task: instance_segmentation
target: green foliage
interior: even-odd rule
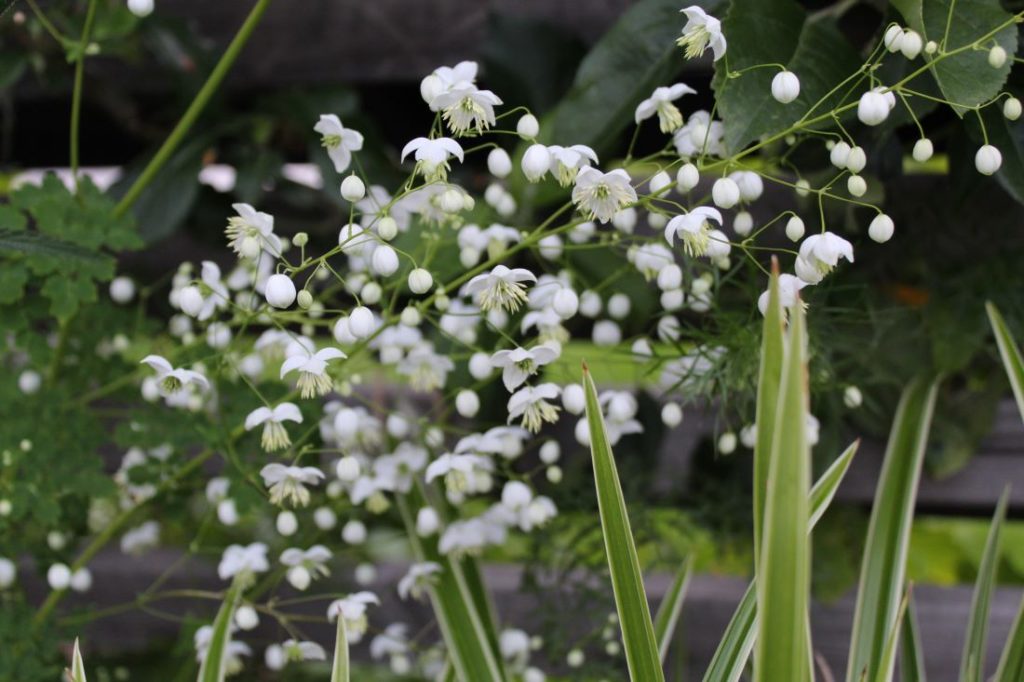
[[[809,17],[795,0],[733,0],[723,23],[723,32],[730,39],[727,57],[717,62],[714,84],[717,106],[725,126],[725,146],[733,154],[754,140],[786,130],[804,115],[825,113],[840,103],[841,91],[833,92],[847,78],[857,73],[862,61],[829,17]],[[801,88],[798,98],[789,104],[778,103],[771,94],[771,81],[780,68],[764,64],[780,64],[799,75]]]
[[[66,321],[83,305],[97,301],[97,283],[110,280],[114,276],[116,260],[104,250],[122,250],[137,247],[139,243],[131,219],[111,217],[113,202],[85,178],[79,181],[78,193],[69,192],[55,175],[47,175],[41,186],[26,185],[11,194],[11,205],[0,212],[0,256],[3,260],[3,294],[0,303],[12,303],[20,299],[25,286],[37,282],[38,290],[49,301],[51,315]]]

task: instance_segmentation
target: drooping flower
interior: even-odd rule
[[[311,580],[317,577],[330,575],[330,571],[326,564],[332,558],[332,553],[324,545],[315,545],[305,550],[297,548],[289,548],[282,552],[280,559],[282,564],[289,567],[287,578],[290,584],[298,590],[305,590]]]
[[[294,403],[286,402],[271,408],[264,406],[252,411],[246,418],[245,427],[247,431],[264,424],[261,440],[262,447],[268,451],[274,451],[288,447],[291,442],[287,432],[282,422],[287,421],[302,423],[303,417],[298,407]]]
[[[477,76],[478,66],[475,61],[461,61],[453,67],[443,66],[436,69],[421,81],[420,90],[421,95],[432,111],[440,111],[441,105],[437,102],[438,98],[455,88],[474,84]]]
[[[627,172],[621,168],[605,173],[591,167],[585,167],[577,174],[572,194],[572,200],[580,211],[589,218],[608,223],[619,210],[637,201],[637,195]]]
[[[177,392],[189,384],[196,384],[205,390],[209,388],[209,383],[205,376],[195,371],[182,368],[174,368],[167,359],[161,356],[151,354],[141,360],[139,364],[147,364],[155,371],[161,395],[168,396]]]
[[[260,474],[265,484],[269,489],[271,504],[282,505],[288,501],[297,506],[306,506],[310,499],[310,494],[305,485],[316,485],[325,475],[320,469],[310,466],[305,467],[284,465],[279,463],[273,463],[265,466],[261,469]]]
[[[455,368],[454,362],[446,355],[437,353],[430,342],[422,342],[414,346],[398,364],[395,369],[400,375],[408,376],[410,385],[414,390],[426,392],[443,387],[446,383],[448,374]]]
[[[518,347],[512,350],[504,350],[498,351],[491,356],[491,366],[503,369],[502,379],[508,391],[513,391],[542,366],[547,364],[558,358],[561,354],[561,346],[556,342],[549,341],[540,344],[528,350],[524,348]]]
[[[683,116],[679,110],[673,102],[686,94],[695,94],[696,90],[683,83],[677,83],[669,87],[657,87],[650,97],[642,101],[637,107],[635,113],[635,122],[638,124],[656,114],[659,119],[660,130],[664,133],[672,133],[683,125]]]
[[[455,493],[474,492],[476,488],[475,475],[480,472],[490,472],[493,468],[493,463],[489,458],[474,454],[460,454],[444,453],[428,465],[425,476],[428,483],[439,477],[443,477],[448,490]]]
[[[462,135],[474,128],[478,134],[495,124],[494,106],[502,104],[502,100],[490,90],[480,90],[470,83],[463,83],[451,88],[434,99],[433,104],[443,110],[443,117],[454,135]]]
[[[268,547],[263,543],[258,542],[245,546],[234,544],[229,546],[225,549],[218,567],[218,575],[223,580],[228,580],[240,575],[251,575],[268,571],[270,566],[267,557]]]
[[[279,238],[273,233],[274,219],[271,215],[258,211],[250,205],[245,203],[236,203],[231,206],[238,215],[229,218],[225,233],[229,240],[229,246],[240,256],[251,259],[257,258],[263,250],[275,257],[279,257],[281,252],[281,243]]]
[[[406,144],[401,153],[401,160],[404,161],[407,156],[412,153],[417,163],[416,170],[429,182],[446,181],[449,168],[448,160],[453,156],[462,162],[465,157],[462,148],[455,139],[445,137],[433,139],[418,137]]]
[[[669,245],[674,245],[674,239],[677,235],[682,238],[684,251],[689,255],[695,257],[703,256],[707,253],[710,243],[710,236],[712,231],[711,220],[721,225],[722,221],[722,215],[717,209],[706,206],[698,206],[688,213],[673,217],[666,226],[664,235]]]
[[[339,616],[343,618],[345,623],[346,636],[351,643],[359,643],[368,628],[367,607],[371,604],[380,605],[379,599],[374,593],[367,591],[361,591],[335,601],[330,604],[327,611],[328,620],[333,623]]]
[[[323,114],[313,129],[322,135],[321,142],[335,166],[336,172],[341,173],[347,170],[351,163],[352,152],[359,151],[363,148],[364,139],[362,134],[354,130],[345,128],[336,114]]]
[[[780,302],[783,309],[788,309],[793,307],[798,299],[800,290],[804,288],[808,283],[798,277],[787,273],[779,275],[779,288]],[[758,298],[758,307],[763,316],[766,314],[770,292],[770,288],[764,291]]]
[[[415,599],[420,599],[428,586],[437,580],[433,577],[442,572],[442,565],[430,561],[412,564],[405,575],[398,581],[397,590],[401,599],[406,600],[411,596]]]
[[[722,33],[720,21],[709,15],[700,6],[691,6],[680,11],[686,15],[687,22],[682,30],[682,34],[677,40],[677,44],[685,50],[685,55],[689,60],[701,56],[709,46],[712,50],[715,62],[724,55],[727,47],[726,39]]]
[[[225,661],[225,672],[229,675],[235,674],[241,671],[243,667],[241,656],[252,656],[251,648],[245,643],[231,638],[224,653]],[[196,661],[201,664],[207,657],[213,637],[213,625],[204,625],[196,630],[193,641],[196,652]]]
[[[497,265],[488,273],[483,273],[474,277],[463,286],[460,294],[476,297],[481,310],[486,312],[495,309],[516,312],[529,297],[522,282],[536,282],[536,276],[527,269],[520,268],[510,269],[503,265]]]
[[[854,260],[853,247],[847,240],[831,232],[825,232],[807,237],[801,244],[795,264],[796,273],[798,277],[809,284],[817,284],[838,265],[839,260],[843,258],[852,263]]]
[[[572,184],[581,169],[589,166],[591,162],[595,164],[599,162],[596,152],[588,146],[578,144],[567,147],[555,145],[547,147],[550,160],[550,169],[562,187],[567,187]]]
[[[323,661],[327,659],[326,651],[318,643],[310,641],[300,641],[293,639],[289,639],[279,644],[273,644],[268,647],[265,653],[265,657],[268,667],[277,670],[281,669],[289,663],[310,660],[318,660]]]
[[[557,385],[552,383],[544,383],[537,386],[526,386],[512,394],[507,405],[509,415],[508,422],[522,417],[521,426],[534,433],[539,431],[544,422],[553,423],[557,421],[559,408],[547,401],[557,399],[561,391]]]
[[[304,349],[286,358],[282,364],[280,372],[280,378],[295,370],[299,371],[298,387],[302,398],[308,398],[329,393],[333,386],[333,381],[326,373],[327,363],[333,360],[347,358],[346,354],[336,348],[328,347],[314,353],[310,353]]]

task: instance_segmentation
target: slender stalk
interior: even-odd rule
[[[123,215],[135,202],[175,151],[217,90],[239,55],[270,4],[270,0],[257,0],[245,21],[202,87],[171,133],[146,167],[114,209],[115,218]]]
[[[75,72],[72,99],[70,130],[70,162],[72,178],[77,192],[78,180],[81,105],[84,76],[84,69],[89,41],[94,23],[97,5],[97,0],[90,0],[88,7],[85,21],[75,57]]]

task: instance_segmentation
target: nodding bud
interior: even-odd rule
[[[425,269],[421,268],[416,268],[409,273],[408,278],[408,284],[411,291],[417,294],[423,294],[430,290],[433,284],[433,279],[431,273]]]
[[[279,274],[275,274],[268,278],[265,289],[265,294],[267,302],[272,306],[278,308],[287,308],[296,300],[296,290],[293,282],[287,275]]]
[[[524,154],[521,163],[522,170],[528,181],[532,182],[536,182],[543,178],[549,170],[551,165],[551,159],[549,151],[544,145],[538,144],[534,144],[529,147]]]
[[[799,96],[800,90],[800,82],[795,73],[788,71],[780,71],[773,79],[771,85],[771,91],[774,98],[779,102],[785,104],[792,102]]]

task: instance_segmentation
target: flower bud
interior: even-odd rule
[[[863,398],[860,390],[857,386],[851,385],[844,390],[843,399],[845,406],[850,409],[855,409],[861,405]]]
[[[382,216],[377,223],[377,233],[380,238],[386,241],[394,239],[398,232],[398,225],[394,218],[390,216]]]
[[[771,85],[772,96],[779,102],[784,104],[792,102],[799,96],[800,90],[800,83],[798,77],[793,72],[787,71],[780,71],[773,79]]]
[[[203,306],[204,300],[198,286],[190,285],[181,289],[178,294],[178,305],[183,312],[191,317],[196,317],[200,312]]]
[[[127,5],[128,8],[131,13],[140,18],[144,18],[153,12],[154,8],[154,0],[128,0]]]
[[[395,273],[399,267],[399,259],[397,254],[393,248],[387,245],[378,245],[374,250],[371,259],[371,265],[374,272],[381,276],[386,277]]]
[[[365,197],[365,185],[361,179],[355,174],[351,174],[345,178],[341,184],[341,195],[345,200],[353,203],[362,199]]]
[[[313,517],[316,527],[321,530],[327,531],[331,530],[336,526],[337,520],[335,512],[330,507],[319,507],[314,512]]]
[[[0,557],[0,590],[4,590],[10,587],[16,579],[17,575],[17,567],[13,561],[5,557]]]
[[[67,565],[60,563],[55,563],[48,568],[47,575],[47,581],[52,590],[64,590],[69,587],[71,579],[71,572]]]
[[[276,274],[269,277],[266,283],[265,292],[266,300],[271,306],[282,309],[287,308],[296,300],[296,290],[293,282],[287,275],[281,274]]]
[[[903,34],[899,48],[904,57],[910,60],[914,59],[921,53],[923,46],[923,40],[919,33],[911,29],[907,29]]]
[[[685,302],[685,293],[682,288],[675,288],[663,291],[659,299],[662,308],[668,311],[673,311],[682,308]]]
[[[1020,100],[1015,97],[1010,97],[1005,100],[1003,107],[1003,114],[1006,119],[1013,121],[1019,119],[1022,113],[1022,105]]]
[[[428,537],[436,533],[440,526],[440,521],[439,516],[434,508],[430,507],[423,507],[417,512],[416,523],[416,532],[421,537]]]
[[[550,168],[551,162],[550,153],[545,145],[535,144],[529,147],[524,154],[521,163],[522,171],[529,182],[536,182],[543,178]]]
[[[307,232],[299,232],[294,235],[291,240],[294,245],[301,248],[305,246],[308,242],[309,238]]]
[[[286,575],[287,580],[296,590],[303,591],[309,587],[312,579],[308,569],[300,565],[289,568]]]
[[[988,54],[988,62],[991,67],[997,69],[1002,68],[1005,64],[1007,60],[1007,52],[1001,45],[995,45],[990,50]]]
[[[619,320],[623,319],[628,316],[631,308],[631,302],[628,296],[622,293],[617,293],[610,297],[607,306],[607,310],[610,317]]]
[[[35,393],[40,389],[42,381],[41,375],[37,372],[30,369],[26,369],[18,376],[18,386],[20,391],[27,395],[31,395]]]
[[[865,150],[861,146],[856,146],[851,148],[847,158],[846,168],[853,174],[858,174],[866,167],[867,161]]]
[[[349,520],[342,529],[342,538],[346,543],[354,545],[362,544],[366,540],[367,532],[365,525],[361,522],[357,520]]]
[[[717,444],[719,453],[723,455],[729,455],[733,453],[737,447],[738,441],[736,434],[732,432],[724,432],[719,438]]]
[[[539,133],[539,123],[536,117],[531,114],[525,114],[518,120],[516,128],[518,134],[524,138],[535,138]]]
[[[350,454],[339,459],[335,466],[335,472],[338,479],[345,482],[351,482],[355,480],[359,477],[361,467],[358,459]]]
[[[859,175],[850,175],[847,180],[847,189],[851,196],[856,197],[861,197],[867,192],[867,184],[864,178]]]
[[[866,125],[871,126],[877,125],[885,121],[889,114],[890,108],[888,101],[883,93],[873,90],[867,92],[862,95],[858,103],[857,114],[860,121]]]
[[[416,294],[423,294],[430,290],[433,284],[433,279],[431,273],[427,270],[423,268],[416,268],[409,273],[408,278],[408,285],[411,291]]]
[[[480,408],[480,399],[476,392],[468,389],[462,389],[456,396],[455,406],[459,415],[465,418],[471,418],[477,415]]]
[[[692,190],[699,182],[699,172],[696,166],[691,163],[686,163],[678,170],[676,179],[677,189],[682,193],[686,193]]]
[[[276,519],[275,525],[279,534],[287,537],[293,535],[298,529],[298,521],[296,515],[290,511],[286,510],[279,513]]]
[[[570,414],[579,415],[585,410],[585,395],[583,387],[578,384],[568,384],[563,388],[562,399],[563,406]]]
[[[851,149],[850,145],[844,141],[835,143],[830,152],[830,160],[833,165],[840,169],[846,169],[848,160]]]
[[[259,618],[255,609],[247,603],[238,607],[234,615],[234,620],[239,629],[246,631],[252,630],[258,626],[259,622]]]
[[[725,209],[731,208],[739,202],[740,198],[740,190],[737,184],[733,179],[727,177],[716,180],[712,189],[712,199],[716,206]]]
[[[933,144],[929,138],[920,138],[915,144],[912,151],[912,156],[914,160],[920,163],[928,161],[933,155],[934,151]]]
[[[975,162],[978,172],[984,175],[992,175],[998,171],[1002,163],[1002,157],[1000,151],[994,146],[986,144],[979,148],[975,157]]]
[[[111,281],[109,291],[111,299],[116,303],[121,304],[125,304],[129,302],[134,298],[135,292],[135,285],[132,279],[126,276],[120,276]]]
[[[501,148],[495,148],[488,154],[487,161],[487,166],[490,173],[498,178],[504,178],[508,176],[512,169],[512,162],[507,152]]]
[[[348,320],[349,331],[358,339],[363,339],[369,337],[374,330],[375,324],[373,313],[369,309],[364,306],[357,306],[350,314]]]
[[[668,173],[664,171],[660,171],[652,177],[649,183],[650,194],[659,194],[673,183]]]
[[[900,51],[904,34],[903,28],[896,24],[891,24],[884,33],[883,42],[886,48],[890,53],[894,53]]]
[[[414,306],[410,305],[403,309],[400,315],[400,321],[402,325],[409,327],[414,327],[418,326],[422,319],[422,317],[418,309]]]
[[[673,428],[679,425],[683,419],[683,412],[678,403],[672,402],[668,402],[663,407],[661,411],[661,417],[664,424],[669,428]]]
[[[585,290],[580,296],[579,312],[586,317],[593,318],[600,314],[602,307],[602,301],[599,294],[591,290]]]
[[[681,269],[676,263],[670,263],[662,268],[658,273],[657,278],[657,285],[662,291],[677,289],[681,287],[683,274]]]
[[[562,287],[554,296],[552,302],[552,307],[561,319],[567,320],[575,316],[579,309],[579,298],[573,289],[566,287]]]
[[[313,303],[313,295],[307,290],[303,289],[297,293],[297,303],[300,308],[307,311]]]
[[[753,218],[749,211],[740,211],[735,216],[733,222],[733,229],[737,235],[744,237],[750,234],[753,228]]]
[[[71,589],[77,592],[82,593],[89,591],[93,582],[91,571],[86,567],[82,567],[72,573],[69,585]]]
[[[549,235],[542,238],[538,243],[538,250],[541,256],[546,259],[552,261],[556,260],[563,254],[563,244],[561,238],[557,235]]]
[[[885,243],[893,236],[894,230],[894,221],[887,215],[880,212],[872,221],[869,226],[869,235],[872,240],[879,243]]]
[[[613,346],[618,344],[622,338],[622,334],[621,329],[617,323],[611,320],[600,320],[594,324],[592,332],[592,339],[595,344],[599,346]]]

